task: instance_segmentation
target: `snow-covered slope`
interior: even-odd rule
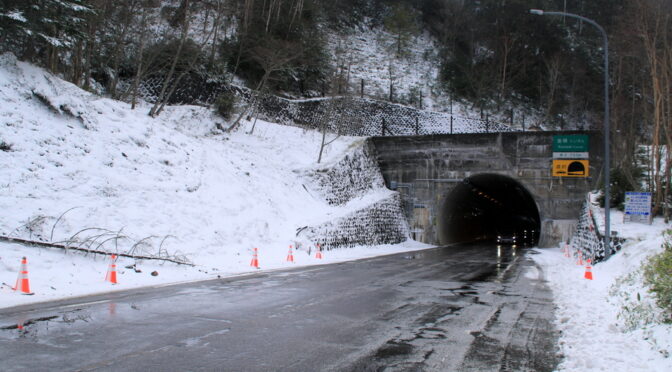
[[[361,92],[361,82],[364,81],[364,95],[378,99],[388,100],[390,85],[393,85],[393,94],[398,101],[403,101],[411,95],[423,94],[423,108],[434,110],[439,110],[445,107],[435,107],[435,101],[440,95],[440,91],[436,86],[439,70],[438,51],[430,35],[426,33],[422,33],[412,36],[404,46],[401,54],[397,55],[397,41],[395,36],[379,28],[370,29],[365,28],[347,33],[338,34],[332,31],[332,35],[328,38],[328,45],[337,68],[341,69],[347,81],[347,92],[358,96]]]
[[[295,244],[297,227],[318,226],[389,197],[391,192],[379,185],[359,202],[341,206],[328,204],[305,175],[315,168],[321,138],[318,132],[258,122],[253,135],[248,134],[252,123],[245,123],[237,133],[225,135],[216,129],[217,118],[206,108],[192,106],[170,107],[157,118],[149,118],[147,105],[131,110],[128,104],[92,95],[6,53],[0,57],[0,143],[4,143],[0,152],[0,235],[117,252],[167,257],[194,263],[195,268],[166,264],[158,269],[155,261],[137,262],[143,273],[123,268],[136,262],[124,258],[119,262],[121,282],[118,288],[211,277],[252,270],[249,266],[252,248],[259,248],[261,267],[267,268],[288,266],[284,260],[289,244]],[[0,281],[6,283],[0,295],[0,306],[107,290],[110,286],[103,282],[108,258],[70,252],[66,255],[58,249],[28,248],[12,243],[0,243]],[[312,264],[407,249],[408,246],[360,248],[343,252],[330,252],[323,261],[303,253],[296,257],[299,264]],[[16,280],[20,259],[24,255],[28,257],[34,297],[14,295],[8,288]],[[328,146],[325,153],[327,165],[336,162],[363,142],[360,138],[342,137]],[[162,274],[154,278],[148,274],[155,269]]]

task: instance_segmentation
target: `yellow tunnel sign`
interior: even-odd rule
[[[552,176],[556,177],[589,177],[589,161],[587,160],[554,159],[552,167]]]

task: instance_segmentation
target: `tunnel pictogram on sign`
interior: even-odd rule
[[[578,160],[554,159],[552,165],[552,176],[557,177],[589,177],[589,160]]]

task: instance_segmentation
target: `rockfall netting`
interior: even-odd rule
[[[601,209],[591,201],[591,194],[589,194],[584,203],[577,228],[570,242],[575,260],[581,258],[581,260],[591,259],[591,262],[596,263],[603,261],[605,257],[604,240],[604,216]],[[617,233],[612,231],[612,235],[610,241],[610,253],[613,254],[620,250],[624,241],[623,238],[618,237]]]
[[[388,198],[379,201],[365,208],[358,210],[347,216],[318,226],[303,229],[299,234],[306,237],[311,241],[319,243],[323,249],[328,250],[339,248],[347,248],[362,245],[396,244],[407,240],[409,235],[408,226],[400,207],[401,200],[399,194],[394,194]]]
[[[381,189],[385,187],[383,178],[377,163],[373,160],[371,146],[367,143],[358,147],[334,165],[326,168],[320,169],[306,176],[316,185],[322,196],[330,205],[342,205],[355,198],[377,189]]]
[[[320,129],[326,127],[328,131],[345,135],[362,136],[388,136],[500,132],[513,131],[510,125],[486,119],[470,118],[448,113],[425,111],[402,105],[365,98],[351,97],[341,97],[292,100],[268,94],[255,95],[251,89],[215,81],[208,81],[197,76],[190,76],[182,79],[169,100],[169,104],[195,104],[208,105],[213,103],[219,95],[225,92],[235,94],[242,104],[253,103],[250,113],[254,112],[261,119],[281,124]],[[162,77],[153,77],[143,81],[140,88],[140,94],[146,101],[155,102],[164,82]]]
[[[393,244],[403,242],[409,238],[409,228],[401,207],[401,198],[398,193],[389,191],[385,186],[383,178],[372,154],[368,140],[333,165],[304,175],[312,182],[311,188],[316,191],[331,205],[345,205],[355,199],[364,206],[355,211],[317,226],[302,227],[297,233],[297,238],[304,238],[314,243],[319,243],[323,249],[345,248],[363,245]],[[370,199],[372,202],[361,202]]]

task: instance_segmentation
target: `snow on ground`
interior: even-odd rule
[[[321,139],[320,133],[258,121],[253,134],[248,134],[252,123],[245,123],[238,132],[226,136],[214,128],[218,118],[205,108],[192,106],[170,107],[157,118],[149,118],[147,104],[132,111],[128,104],[92,95],[6,53],[0,58],[0,143],[5,150],[0,151],[0,235],[52,242],[67,242],[113,252],[130,252],[188,259],[194,267],[149,260],[139,262],[121,257],[117,263],[120,284],[114,286],[104,281],[110,257],[49,248],[27,247],[0,241],[0,308],[16,305],[136,287],[205,279],[254,271],[250,264],[253,248],[258,248],[261,269],[269,269],[328,263],[427,247],[413,242],[395,246],[361,247],[353,249],[325,252],[322,261],[307,253],[308,242],[303,242],[303,250],[295,253],[296,265],[284,261],[299,227],[317,225],[387,196],[390,191],[382,189],[344,206],[329,206],[324,200],[312,197],[311,186],[301,175],[315,167]],[[325,163],[335,162],[362,142],[362,138],[342,137],[327,147]],[[16,294],[9,287],[15,285],[22,256],[27,256],[32,296]],[[139,271],[126,267],[134,264]]]
[[[118,265],[119,284],[113,285],[104,281],[110,257],[0,242],[0,305],[4,307],[119,290],[236,275],[257,270],[250,267],[253,248],[258,247],[261,270],[330,263],[428,247],[414,242],[391,246],[361,247],[324,252],[322,261],[305,250],[295,253],[296,265],[284,261],[298,226],[316,225],[388,196],[384,189],[337,208],[307,192],[311,187],[300,175],[314,168],[321,138],[318,133],[258,121],[254,134],[248,134],[252,124],[244,123],[242,130],[226,136],[214,129],[218,118],[202,107],[170,107],[156,119],[148,118],[146,105],[132,111],[127,104],[91,95],[30,65],[16,61],[10,54],[0,56],[0,213],[0,235],[59,242],[77,237],[80,243],[88,241],[91,247],[114,251],[142,253],[187,258],[194,267],[156,261],[119,258]],[[670,228],[657,219],[653,225],[623,224],[620,212],[613,212],[613,229],[629,239],[620,253],[593,268],[595,281],[583,280],[584,268],[563,255],[560,249],[536,250],[532,256],[544,270],[531,270],[528,275],[545,275],[557,301],[557,326],[562,332],[560,348],[565,357],[560,371],[653,371],[672,370],[672,328],[651,322],[656,313],[650,294],[643,288],[638,269],[644,259],[662,248],[661,230]],[[335,162],[362,140],[343,137],[328,146],[326,163]],[[18,294],[9,288],[15,284],[22,257],[27,257],[32,296]],[[622,311],[624,305],[641,309],[630,313]],[[644,320],[633,315],[644,314]]]
[[[427,33],[421,33],[413,36],[404,46],[401,54],[397,56],[397,40],[395,35],[378,28],[371,29],[364,28],[350,34],[332,35],[328,40],[328,46],[338,67],[342,68],[348,83],[349,92],[355,95],[359,95],[361,90],[361,81],[364,80],[364,95],[386,100],[389,96],[390,83],[394,86],[394,93],[397,101],[408,96],[413,88],[423,95],[423,107],[427,109],[438,109],[434,107],[435,101],[442,93],[439,88],[434,86],[439,74],[439,65],[437,49],[431,36]]]
[[[584,279],[585,267],[577,265],[574,258],[565,258],[561,248],[537,250],[531,255],[540,266],[553,292],[557,307],[556,314],[556,325],[561,332],[560,347],[565,358],[559,367],[559,371],[672,371],[672,326],[656,323],[656,316],[659,311],[654,304],[654,299],[642,283],[641,264],[650,256],[661,251],[663,241],[662,232],[672,227],[657,218],[652,225],[636,224],[623,224],[623,213],[612,210],[611,217],[612,229],[628,239],[622,250],[607,261],[592,267],[594,281]],[[632,310],[624,311],[625,306]]]

